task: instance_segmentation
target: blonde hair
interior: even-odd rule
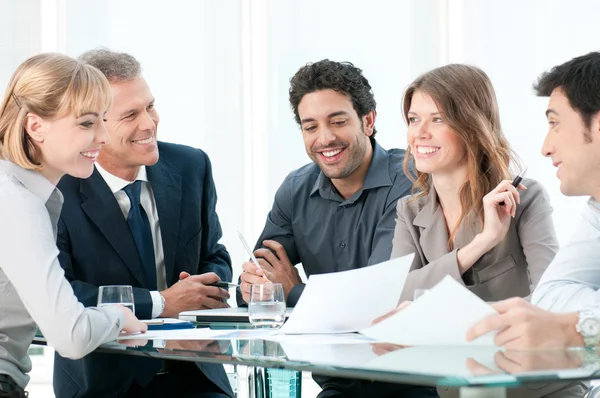
[[[41,151],[31,140],[25,129],[25,121],[28,114],[32,113],[44,119],[52,119],[71,115],[78,117],[89,112],[96,112],[99,106],[106,110],[112,105],[112,93],[109,82],[103,74],[95,68],[62,54],[44,53],[29,58],[18,67],[11,78],[0,108],[0,157],[7,159],[24,168],[39,170],[41,166]]]
[[[460,64],[450,64],[432,70],[418,77],[406,90],[403,101],[404,116],[407,121],[413,95],[417,90],[426,93],[434,99],[447,125],[454,131],[464,144],[467,156],[467,178],[460,188],[459,194],[462,205],[462,214],[456,225],[448,227],[451,232],[447,246],[452,249],[455,236],[464,220],[474,214],[483,226],[483,197],[498,185],[502,180],[510,178],[510,162],[519,162],[502,131],[495,91],[487,74],[477,67]],[[413,193],[419,192],[415,199],[430,194],[430,176],[415,169],[409,171],[409,162],[412,157],[409,145],[404,160],[404,172],[413,183]]]

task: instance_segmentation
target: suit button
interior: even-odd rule
[[[346,246],[346,244],[347,243],[344,242],[340,243],[340,247],[343,248],[347,247]]]

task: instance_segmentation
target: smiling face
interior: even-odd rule
[[[444,121],[444,117],[433,98],[427,93],[417,90],[412,96],[408,113],[408,141],[411,152],[415,160],[415,167],[420,173],[437,174],[452,174],[459,172],[466,174],[467,160],[465,146],[461,139]]]
[[[107,114],[107,125],[111,140],[110,144],[106,145],[101,152],[98,161],[102,167],[112,174],[127,180],[131,180],[135,178],[141,165],[150,166],[156,163],[159,157],[158,148],[156,139],[159,117],[154,105],[154,99],[146,82],[141,76],[131,80],[111,83],[114,99],[113,106]]]
[[[42,174],[55,185],[64,174],[80,178],[87,178],[93,173],[94,163],[99,154],[101,148],[109,138],[104,119],[104,108],[77,117],[70,115],[50,120],[41,118],[33,114],[29,114],[26,119],[26,130],[41,153]]]
[[[351,177],[363,163],[371,145],[368,137],[372,135],[375,118],[374,110],[360,118],[354,109],[351,100],[345,95],[330,89],[326,89],[304,95],[298,106],[298,113],[300,118],[304,141],[307,154],[320,168],[329,179],[345,179]]]
[[[550,157],[554,166],[558,168],[557,175],[561,183],[559,188],[563,194],[569,196],[591,195],[600,200],[600,123],[598,114],[592,119],[590,128],[586,127],[582,117],[571,106],[568,98],[561,89],[557,88],[551,93],[546,114],[549,125],[549,130],[543,144],[542,153],[545,157]]]

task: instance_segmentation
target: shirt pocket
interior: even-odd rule
[[[508,256],[482,269],[477,272],[479,283],[483,284],[508,272],[512,270],[518,266],[511,255]]]

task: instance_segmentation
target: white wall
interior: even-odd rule
[[[538,179],[550,190],[559,238],[564,243],[572,233],[584,198],[562,198],[551,164],[538,153],[547,127],[544,116],[546,100],[534,97],[530,86],[541,72],[572,57],[597,49],[597,24],[600,19],[600,2],[593,0],[398,0],[143,0],[87,2],[76,0],[0,0],[0,86],[4,87],[15,67],[28,56],[41,51],[59,51],[74,56],[99,45],[133,54],[142,62],[145,76],[153,91],[161,118],[159,132],[161,139],[201,147],[211,156],[219,197],[218,210],[224,231],[224,241],[233,256],[236,275],[245,256],[234,231],[241,230],[251,242],[259,235],[277,187],[289,171],[309,161],[287,100],[289,78],[305,63],[325,58],[352,62],[362,69],[372,84],[378,104],[378,140],[385,147],[405,147],[406,131],[400,112],[402,91],[419,73],[449,62],[467,62],[481,67],[489,74],[497,90],[505,133],[529,168],[529,176]]]

